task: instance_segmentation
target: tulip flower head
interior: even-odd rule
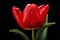
[[[35,29],[40,29],[44,23],[46,18],[46,16],[48,12],[49,8],[49,4],[45,5],[42,5],[38,6],[35,4],[27,4],[25,7],[25,8],[22,13],[21,9],[15,6],[12,7],[12,13],[13,15],[20,27],[26,30],[31,30],[32,28]]]

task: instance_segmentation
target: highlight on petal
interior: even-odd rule
[[[45,5],[44,4],[37,7],[39,8],[37,9],[41,10]]]

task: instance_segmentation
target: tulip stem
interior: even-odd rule
[[[32,27],[32,40],[34,40],[34,29]]]

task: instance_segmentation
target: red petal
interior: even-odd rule
[[[49,9],[49,5],[48,4],[45,6],[40,10],[41,20],[42,24],[44,22]]]
[[[33,24],[30,24],[34,27],[32,28],[39,28],[40,24],[39,23],[40,21],[37,15],[38,15],[39,11],[37,5],[36,4],[32,4],[32,9],[31,13],[32,11],[31,16],[32,14],[31,19],[32,17],[31,22]],[[38,25],[39,25],[39,26],[38,27]]]
[[[25,9],[24,9],[24,17],[23,17],[23,22],[24,22],[24,24],[26,25],[26,28],[30,28],[31,29],[31,28],[36,28],[37,29],[39,27],[37,26],[38,25],[38,21],[39,21],[38,17],[37,17],[37,13],[39,13],[37,5],[34,4],[29,4],[25,7]],[[36,28],[37,27],[37,28]]]
[[[41,5],[38,7],[39,13],[37,13],[37,15],[40,21],[41,21],[41,14],[40,13],[42,9],[43,9],[45,5],[43,5],[45,4]]]
[[[43,5],[41,5],[37,8],[40,10],[45,6],[44,3]]]
[[[30,22],[31,24],[31,15],[30,15],[32,7],[31,8],[31,4],[27,4],[23,12],[24,16],[23,18],[23,22],[25,26],[25,28],[30,28],[31,27]]]
[[[14,6],[13,5],[12,12],[14,17],[19,25],[20,26],[23,26],[23,21],[22,23],[23,18],[23,14],[20,9]],[[22,28],[23,28],[24,27],[22,27]]]

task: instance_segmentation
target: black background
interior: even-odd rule
[[[50,27],[49,26],[48,33],[48,37],[47,35],[48,40],[60,40],[60,28],[59,24],[60,20],[59,22],[60,18],[59,20],[59,13],[60,15],[59,10],[59,5],[60,7],[59,2],[58,0],[7,0],[9,1],[5,0],[0,0],[0,21],[1,19],[0,24],[0,40],[4,40],[2,39],[7,40],[23,40],[23,38],[18,35],[13,33],[9,33],[9,31],[8,33],[9,29],[16,28],[22,31],[27,35],[28,35],[28,36],[31,40],[31,31],[24,30],[20,28],[15,19],[13,18],[11,10],[12,6],[14,5],[18,7],[23,11],[25,6],[26,6],[26,4],[30,3],[34,3],[38,5],[38,6],[42,4],[49,4],[50,5],[49,16],[49,22],[56,22],[56,24]]]

